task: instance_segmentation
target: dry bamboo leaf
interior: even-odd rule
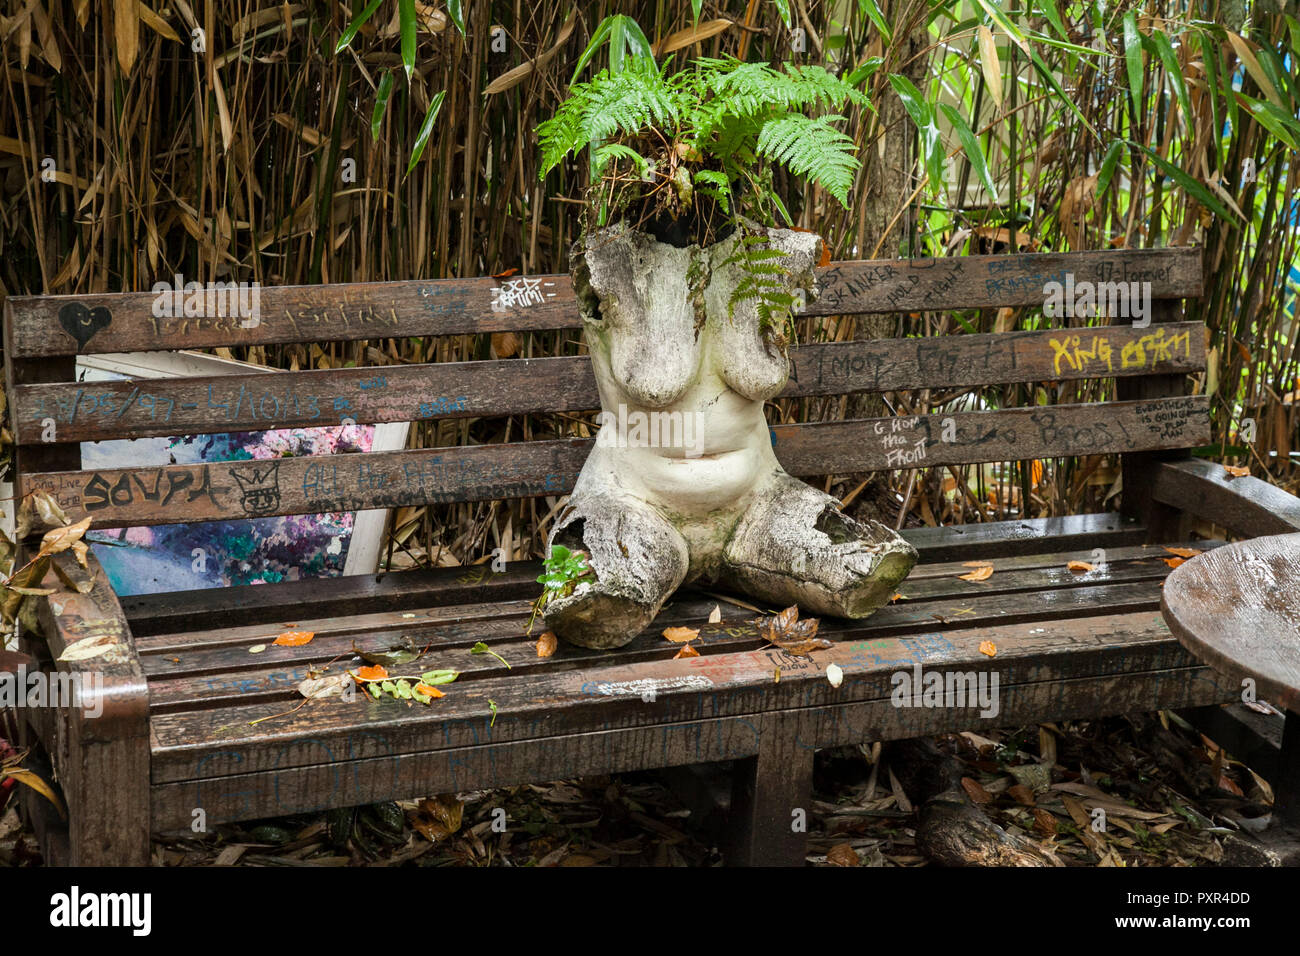
[[[959,579],[972,582],[981,582],[987,580],[994,572],[994,567],[990,564],[984,564],[977,567],[969,573],[964,575],[958,575]]]
[[[576,6],[560,30],[555,44],[548,50],[531,61],[527,61],[499,76],[484,89],[485,96],[503,92],[519,84],[535,70],[550,61],[567,41],[575,26],[577,10]]]
[[[684,658],[699,657],[700,655],[698,651],[689,644],[684,644],[674,656],[674,659]]]
[[[1075,573],[1083,573],[1095,570],[1094,565],[1083,561],[1073,560],[1067,563],[1068,570]]]
[[[841,686],[843,681],[843,673],[842,668],[838,665],[833,663],[828,665],[825,672],[828,680],[832,687],[837,688]]]
[[[995,103],[1000,108],[1003,102],[1002,70],[993,35],[988,27],[981,24],[977,31],[980,54],[980,63],[984,78]]]
[[[68,645],[57,660],[64,661],[77,661],[86,660],[101,656],[115,649],[116,645],[115,636],[110,633],[81,639]]]
[[[1234,466],[1224,465],[1223,467],[1228,476],[1233,477],[1246,477],[1250,475],[1249,467],[1245,466]]]
[[[161,36],[178,43],[182,42],[179,36],[167,21],[145,4],[137,0],[136,9],[140,20]]]
[[[714,19],[683,29],[671,35],[654,45],[655,56],[659,57],[708,39],[721,33],[733,25],[733,21],[725,19]]]
[[[552,656],[556,651],[558,644],[557,637],[553,631],[548,630],[541,634],[536,644],[537,653],[537,657],[544,658]]]
[[[49,531],[43,536],[42,541],[37,557],[57,554],[67,550],[76,542],[80,541],[82,537],[89,528],[91,521],[91,517],[86,517],[79,522]]]
[[[130,74],[138,52],[138,23],[137,0],[114,0],[114,28],[115,46],[119,67],[123,75]]]
[[[691,641],[698,637],[699,632],[699,628],[677,627],[671,627],[666,629],[662,632],[664,637],[668,640],[675,643],[682,643]]]
[[[1163,550],[1171,554],[1185,559],[1194,557],[1203,553],[1199,549],[1187,548],[1164,547]]]
[[[720,606],[715,604],[715,605],[709,615],[708,620],[708,624],[716,624],[721,623],[722,617]]]

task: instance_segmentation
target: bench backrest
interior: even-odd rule
[[[77,441],[230,432],[327,425],[582,411],[599,407],[594,379],[587,356],[483,361],[93,383],[73,381],[76,354],[571,329],[582,326],[568,276],[515,277],[261,288],[259,321],[216,315],[218,302],[159,301],[155,292],[13,297],[5,303],[4,338],[11,428],[17,447],[17,494],[45,489],[75,521],[87,515],[101,528],[556,495],[569,492],[588,452],[590,439],[551,440],[354,455],[81,471]],[[888,469],[1181,449],[1209,442],[1208,400],[1186,394],[1186,373],[1205,368],[1204,327],[1181,321],[1181,299],[1202,292],[1201,256],[1196,248],[844,262],[819,270],[820,296],[804,314],[823,316],[1043,305],[1046,284],[1149,282],[1155,322],[1146,327],[1114,326],[805,344],[793,349],[794,371],[783,397],[792,397],[1116,377],[1119,401],[775,426],[775,452],[790,474],[812,476]],[[1125,500],[1137,502],[1141,475],[1125,469]]]

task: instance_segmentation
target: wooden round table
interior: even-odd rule
[[[1278,775],[1274,782],[1276,819],[1287,828],[1300,829],[1300,533],[1257,538],[1220,547],[1187,560],[1168,575],[1162,591],[1162,613],[1172,633],[1191,653],[1218,672],[1234,680],[1253,680],[1256,695],[1287,710]]]

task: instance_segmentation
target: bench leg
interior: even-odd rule
[[[68,806],[69,863],[73,866],[144,866],[150,863],[150,755],[147,736],[100,737],[96,733],[95,721],[74,713],[64,726],[72,734],[66,758],[71,767],[61,768],[61,781]]]
[[[730,844],[726,856],[729,866],[805,866],[808,818],[811,810],[813,767],[815,751],[802,745],[793,733],[779,734],[770,724],[760,739],[760,749],[758,755],[735,761],[730,817]]]
[[[1300,832],[1300,713],[1287,709],[1276,777],[1274,781],[1274,789],[1278,821],[1284,828]]]

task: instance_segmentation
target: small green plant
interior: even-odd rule
[[[509,670],[511,665],[499,654],[491,650],[485,642],[478,642],[471,647],[471,653],[476,655],[487,654],[497,658]]]
[[[427,705],[431,703],[435,696],[432,688],[455,681],[459,672],[447,669],[425,671],[417,675],[393,675],[380,680],[369,681],[365,685],[366,691],[375,701],[386,695],[398,700],[414,701]]]
[[[562,545],[556,544],[551,548],[550,553],[544,560],[544,572],[536,580],[543,585],[543,590],[534,605],[526,633],[531,634],[537,615],[543,614],[549,601],[569,595],[581,580],[595,575],[587,561],[587,554],[581,550],[573,551]]]

